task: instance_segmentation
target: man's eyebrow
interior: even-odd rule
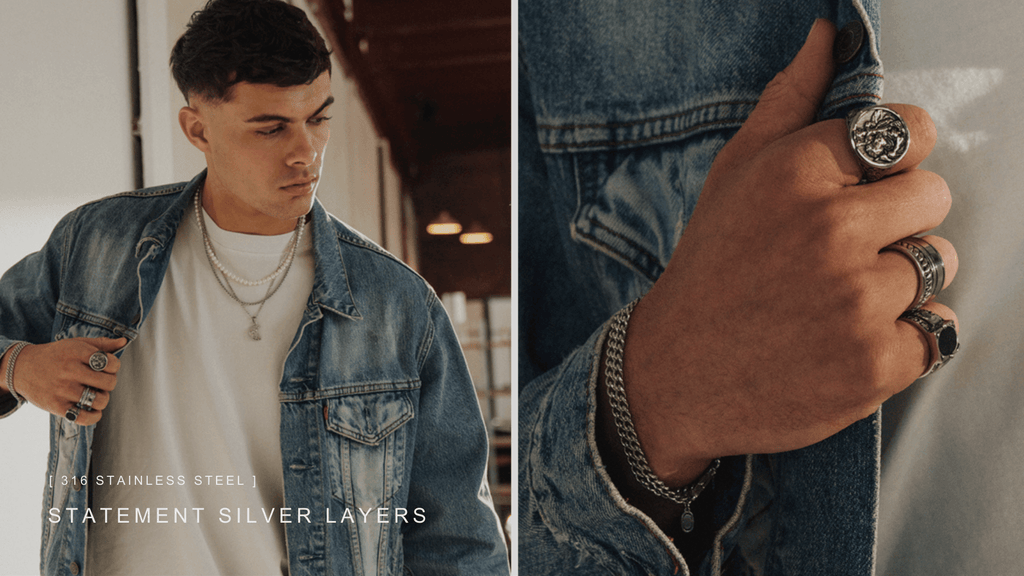
[[[262,114],[245,120],[245,122],[249,123],[280,122],[289,123],[294,121],[290,118],[278,115]],[[335,99],[333,96],[329,96],[324,102],[310,117],[313,117],[318,115],[327,107],[334,103]]]

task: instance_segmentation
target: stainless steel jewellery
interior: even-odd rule
[[[223,290],[240,305],[251,321],[247,333],[251,339],[257,341],[261,340],[257,318],[267,300],[274,295],[283,284],[292,264],[305,227],[305,217],[301,218],[290,242],[290,248],[286,247],[286,256],[282,259],[283,269],[279,265],[280,279],[277,283],[271,282],[264,297],[254,302],[247,302],[240,299],[230,285],[230,280],[237,277],[229,272],[217,261],[212,249],[204,221],[200,214],[199,209],[201,202],[201,189],[196,196],[196,216],[207,250],[207,257],[216,280]],[[246,306],[260,306],[254,314],[250,314]],[[226,278],[221,278],[222,273]],[[276,272],[272,276],[278,276]],[[263,283],[262,279],[257,283]]]
[[[901,314],[899,319],[911,323],[922,331],[929,343],[930,353],[930,365],[919,378],[923,378],[936,371],[947,363],[956,353],[959,349],[960,345],[955,325],[952,321],[946,320],[937,314],[926,309],[913,309]]]
[[[918,273],[918,288],[915,300],[909,309],[918,308],[940,292],[944,284],[945,276],[944,262],[939,252],[929,243],[921,238],[915,237],[907,237],[887,246],[883,251],[897,251],[908,257],[914,265]]]
[[[24,397],[18,394],[15,389],[13,379],[15,363],[18,356],[21,352],[30,343],[21,341],[14,344],[10,349],[10,353],[8,356],[8,361],[5,376],[5,382],[9,391],[18,403],[19,406],[26,401]]]
[[[86,386],[76,406],[87,411],[93,411],[92,405],[97,395],[97,390],[91,387]]]
[[[884,106],[871,106],[866,108],[852,111],[847,118],[849,140],[855,154],[864,169],[864,180],[871,181],[879,179],[884,171],[896,165],[905,155],[909,149],[910,133],[906,123],[898,113]]]
[[[71,422],[75,422],[79,414],[80,410],[77,406],[73,406],[67,410],[64,417]]]
[[[713,478],[720,464],[720,460],[716,458],[698,480],[686,487],[675,490],[669,487],[656,476],[651,469],[636,434],[625,393],[622,371],[622,361],[626,331],[630,315],[638,300],[634,300],[612,317],[606,352],[605,373],[608,394],[620,440],[627,456],[631,470],[636,479],[655,495],[684,506],[684,511],[680,521],[680,528],[687,533],[693,530],[695,522],[690,506]]]
[[[258,286],[272,281],[285,272],[294,257],[305,226],[305,218],[301,219],[294,233],[292,249],[282,261],[276,270],[269,275],[259,280],[248,280],[240,277],[229,270],[217,258],[206,230],[205,225],[200,213],[201,197],[202,189],[197,192],[195,208],[196,218],[203,232],[203,239],[208,258],[215,267],[228,278],[240,284],[247,286]]]
[[[91,369],[98,372],[102,372],[106,367],[108,363],[108,358],[106,352],[98,351],[90,355],[88,364]]]

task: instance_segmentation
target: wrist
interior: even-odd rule
[[[719,464],[719,459],[713,459],[692,483],[680,488],[669,486],[652,469],[645,451],[636,432],[634,418],[626,394],[626,388],[623,376],[623,357],[626,334],[631,314],[636,302],[634,301],[615,314],[611,320],[603,352],[603,389],[602,406],[605,398],[617,434],[618,444],[612,438],[610,447],[617,452],[620,447],[632,476],[647,492],[659,498],[682,506],[680,526],[683,532],[688,533],[694,530],[694,516],[691,508],[694,502],[713,479]],[[694,462],[686,460],[684,471]],[[605,427],[606,439],[610,431]],[[607,426],[607,412],[604,421]],[[626,483],[632,482],[626,478]]]
[[[669,487],[678,488],[696,481],[716,458],[722,455],[708,448],[702,412],[696,406],[697,395],[686,393],[684,387],[696,379],[685,371],[694,363],[686,359],[674,360],[666,356],[662,340],[671,331],[663,322],[665,315],[658,311],[659,306],[647,295],[637,305],[630,317],[623,352],[623,379],[635,429],[651,470]],[[693,348],[695,358],[701,355],[695,344]],[[680,338],[679,333],[671,338]]]
[[[23,403],[27,400],[18,392],[14,380],[14,374],[16,367],[17,358],[25,347],[29,346],[29,342],[17,342],[6,351],[0,363],[0,374],[3,374],[2,384],[4,392],[12,395],[19,404]]]

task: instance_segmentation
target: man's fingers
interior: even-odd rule
[[[881,297],[892,305],[890,311],[897,314],[909,308],[916,300],[921,281],[921,275],[910,256],[896,250],[884,250],[878,255],[879,278],[885,279],[881,283],[885,292]],[[943,261],[944,277],[942,288],[947,287],[958,272],[958,260],[956,250],[950,242],[940,237],[928,235],[921,238],[937,250]]]
[[[765,88],[754,110],[738,132],[718,156],[726,166],[748,159],[773,142],[812,123],[834,75],[833,46],[836,31],[833,23],[819,18],[813,25],[803,46],[788,66],[778,74]]]
[[[908,384],[920,377],[925,373],[936,360],[935,356],[938,352],[934,349],[935,345],[932,337],[914,324],[904,320],[897,320],[895,324],[900,360],[896,369],[897,373],[895,381]],[[957,316],[950,308],[938,303],[930,302],[921,308],[934,313],[946,320],[952,320],[958,333],[961,329]]]
[[[807,137],[824,145],[822,149],[832,157],[819,161],[821,166],[835,171],[823,175],[827,181],[846,186],[856,185],[862,181],[865,173],[864,168],[851,145],[846,119],[832,119],[819,122],[807,128],[805,132]],[[923,109],[916,106],[901,104],[886,104],[887,107],[897,112],[905,120],[910,136],[909,146],[906,154],[894,167],[879,173],[879,177],[886,177],[916,168],[931,152],[936,142],[936,130],[929,114]],[[867,184],[852,191],[858,192],[875,184]]]
[[[128,340],[124,337],[116,338],[106,338],[102,337],[94,338],[90,338],[83,337],[75,339],[87,343],[100,350],[108,352],[114,352],[125,346]]]
[[[117,382],[116,376],[105,372],[96,372],[84,366],[83,369],[78,373],[74,379],[74,384],[80,384],[84,386],[90,386],[100,390],[113,391]]]
[[[120,361],[113,353],[124,347],[127,343],[127,339],[123,337],[115,339],[105,338],[77,338],[72,340],[86,345],[82,347],[81,354],[83,355],[82,361],[86,366],[90,366],[90,359],[95,352],[101,352],[105,354],[106,359],[106,363],[102,371],[111,374],[116,374],[120,367]]]
[[[902,238],[917,235],[932,229],[942,223],[952,206],[952,196],[944,179],[932,172],[915,169],[888,177],[879,181],[843,190],[840,202],[848,206],[842,212],[858,219],[858,225],[874,243],[870,247],[876,251]]]
[[[102,370],[95,371],[110,374],[115,374],[119,371],[121,364],[120,360],[114,355],[108,352],[98,351],[92,351],[83,360],[83,364],[93,371],[91,365],[93,354],[100,353],[105,355],[106,359],[106,363]]]

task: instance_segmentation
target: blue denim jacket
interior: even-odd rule
[[[287,506],[310,508],[310,521],[285,524],[290,574],[391,575],[508,574],[507,553],[485,480],[487,437],[473,386],[451,323],[432,289],[409,268],[327,213],[318,202],[313,209],[314,286],[289,353],[280,387],[282,459]],[[13,266],[0,281],[0,352],[19,340],[41,343],[73,337],[128,337],[130,347],[148,313],[166,271],[176,229],[205,172],[190,182],[122,194],[85,205],[64,217],[43,249]],[[77,573],[84,562],[87,526],[62,514],[59,524],[43,520],[41,572],[47,575]],[[88,476],[94,426],[81,427],[51,415],[49,476]],[[87,508],[90,490],[55,483],[45,489],[43,509]],[[407,508],[409,523],[339,522],[346,508]],[[11,395],[0,396],[0,416],[17,408]],[[424,523],[414,522],[414,509],[423,508]],[[327,508],[335,524],[325,523]]]
[[[872,1],[728,2],[664,0],[521,0],[519,11],[519,258],[520,401],[519,406],[519,561],[524,574],[700,574],[825,575],[872,573],[878,466],[877,417],[871,417],[812,447],[787,453],[734,458],[723,467],[716,482],[727,487],[716,504],[716,520],[722,528],[702,565],[689,567],[657,525],[623,499],[605,471],[595,444],[595,385],[605,323],[614,312],[649,290],[666,266],[694,208],[712,160],[752,110],[764,87],[798,52],[816,16],[830,19],[840,27],[861,21],[862,46],[840,65],[819,117],[843,117],[849,109],[879,102],[882,69],[877,50],[877,5]]]

